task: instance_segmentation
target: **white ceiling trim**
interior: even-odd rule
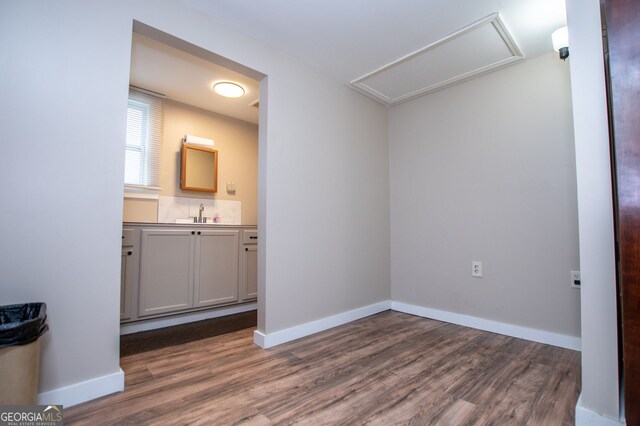
[[[498,12],[489,15],[464,27],[445,37],[389,63],[350,82],[351,86],[362,93],[388,106],[400,103],[426,94],[497,69],[524,59],[524,55],[506,27]],[[392,97],[387,95],[367,84],[367,80],[394,69],[400,65],[453,41],[485,25],[490,25],[505,44],[511,55],[501,60],[489,63],[472,70],[442,80],[434,84],[412,90],[399,96]]]

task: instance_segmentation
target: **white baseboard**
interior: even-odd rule
[[[401,312],[496,333],[532,341],[579,351],[581,350],[581,339],[577,337],[564,335],[536,329],[514,325],[472,316],[434,309],[393,301],[384,301],[329,317],[274,332],[266,334],[258,330],[254,331],[254,344],[264,348],[269,348],[322,331],[390,309]]]
[[[254,336],[253,340],[256,345],[262,348],[267,348],[266,343],[266,335],[263,333],[257,330],[254,331]]]
[[[123,391],[125,375],[122,369],[119,368],[117,372],[88,380],[64,387],[41,393],[38,396],[38,404],[43,405],[62,405],[66,408],[113,393]]]
[[[304,337],[341,325],[390,309],[391,301],[385,301],[359,308],[289,328],[273,332],[266,334],[259,331],[254,331],[254,343],[259,346],[265,348],[269,348],[275,346]]]
[[[248,303],[250,304],[237,305],[211,310],[201,311],[179,315],[174,315],[167,317],[158,318],[123,324],[120,327],[120,335],[124,335],[172,326],[198,321],[208,319],[215,318],[255,310],[257,309],[257,303]]]
[[[615,419],[608,417],[602,415],[590,410],[582,405],[582,395],[580,395],[577,402],[575,412],[575,426],[615,426],[626,425],[626,421],[623,419]]]
[[[573,336],[569,336],[536,329],[509,324],[477,317],[413,305],[395,301],[391,301],[391,309],[397,311],[432,319],[505,335],[574,350],[581,351],[581,338]]]

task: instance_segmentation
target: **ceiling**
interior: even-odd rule
[[[566,24],[565,0],[267,0],[182,0],[185,4],[210,16],[214,21],[248,35],[302,61],[314,69],[358,90],[388,106],[527,58],[531,58],[552,51],[551,32]]]
[[[214,63],[169,46],[134,32],[132,46],[130,84],[148,90],[166,95],[170,99],[234,118],[253,123],[258,124],[258,108],[252,105],[259,98],[259,82],[246,76]],[[239,83],[245,88],[246,94],[239,98],[225,98],[215,93],[211,88],[213,83],[218,81],[233,81]]]
[[[522,60],[552,51],[551,32],[566,24],[565,0],[292,0],[181,0],[220,24],[246,34],[305,63],[314,69],[365,94],[386,105],[396,104]],[[258,107],[252,106],[259,98],[259,82],[240,73],[140,34],[134,32],[130,84],[164,94],[170,99],[252,123],[258,123]],[[235,99],[221,97],[211,90],[212,82],[228,80],[240,83],[247,92],[245,96]]]

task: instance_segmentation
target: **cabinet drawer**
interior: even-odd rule
[[[256,230],[244,230],[243,233],[243,244],[257,244],[258,236],[258,231]]]
[[[137,235],[136,229],[130,229],[124,228],[122,232],[122,246],[136,246],[137,244],[136,234]]]

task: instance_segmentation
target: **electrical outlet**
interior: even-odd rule
[[[482,262],[478,261],[472,261],[472,271],[471,276],[481,278],[483,275],[482,266]]]
[[[580,271],[570,271],[570,287],[580,289],[581,287],[581,278]]]

